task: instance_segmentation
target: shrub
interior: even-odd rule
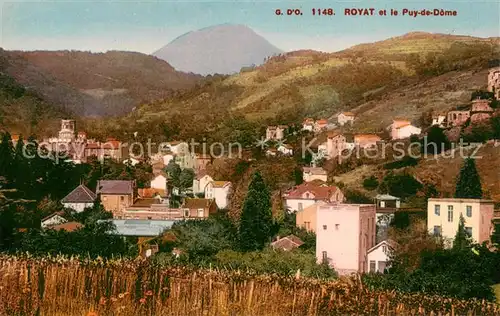
[[[365,179],[364,179],[363,183],[363,187],[368,190],[373,190],[377,188],[379,184],[378,179],[373,175],[369,177]]]

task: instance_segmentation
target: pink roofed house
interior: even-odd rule
[[[300,211],[320,201],[333,202],[342,203],[345,199],[344,195],[338,187],[334,186],[330,186],[323,184],[317,184],[313,182],[307,182],[295,187],[284,195],[284,197],[286,208],[293,212]]]
[[[368,250],[375,246],[376,230],[376,210],[375,205],[345,204],[328,203],[324,205],[319,206],[317,210],[316,227],[316,256],[319,263],[324,262],[334,269],[341,275],[367,271],[368,260],[367,258]]]

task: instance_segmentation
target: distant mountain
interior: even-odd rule
[[[263,63],[265,58],[282,53],[280,49],[274,46],[247,26],[241,25],[224,24],[209,27],[187,33],[177,38],[157,51],[152,54],[168,62],[176,69],[180,71],[189,72],[205,75],[218,73],[219,74],[230,74],[239,72],[242,67],[247,67],[253,65],[259,65]]]

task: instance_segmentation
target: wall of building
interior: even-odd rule
[[[465,223],[465,227],[472,227],[472,238],[477,242],[481,243],[489,239],[489,234],[491,230],[491,221],[493,218],[493,203],[485,200],[471,199],[429,199],[427,211],[427,226],[430,233],[434,233],[434,226],[441,226],[441,235],[451,241],[454,239],[459,224],[460,214],[464,217]],[[448,208],[450,205],[453,209],[453,216],[452,221],[448,221]],[[466,211],[467,206],[472,206],[472,217],[467,216]],[[440,204],[440,215],[435,215],[435,206]]]
[[[317,202],[301,211],[297,211],[296,216],[296,225],[297,227],[301,227],[311,232],[316,232],[317,220],[316,222],[317,212],[317,208],[320,206],[325,204],[325,202]]]
[[[158,189],[167,190],[167,179],[166,177],[162,175],[158,175],[151,181],[150,186],[151,188]]]
[[[78,213],[83,212],[85,208],[94,206],[93,205],[93,203],[63,203],[64,207],[72,209]]]
[[[100,196],[101,202],[105,210],[113,213],[114,214],[119,212],[123,210],[124,208],[129,206],[133,204],[133,196],[131,195],[105,194],[101,194]]]

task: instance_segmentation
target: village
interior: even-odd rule
[[[354,273],[383,272],[389,267],[392,249],[397,246],[396,242],[387,238],[387,229],[395,213],[406,210],[401,205],[401,198],[387,194],[378,194],[371,204],[349,204],[342,189],[330,183],[326,170],[315,164],[320,160],[338,158],[345,151],[372,148],[385,141],[405,140],[411,137],[422,137],[422,129],[407,120],[396,118],[387,129],[390,139],[383,139],[379,134],[343,133],[341,128],[348,125],[351,131],[356,129],[356,113],[342,112],[336,116],[336,123],[323,119],[305,118],[300,132],[326,136],[326,140],[318,144],[310,166],[304,166],[302,170],[303,183],[284,190],[281,197],[283,209],[296,216],[296,226],[316,234],[316,257],[318,263],[325,263],[341,275]],[[190,152],[183,141],[173,141],[165,144],[162,151],[156,153],[146,160],[152,167],[153,175],[148,186],[139,188],[135,180],[99,179],[95,192],[82,184],[72,189],[61,201],[64,206],[79,214],[99,201],[105,209],[113,215],[111,221],[116,228],[116,234],[128,237],[137,237],[141,240],[152,240],[163,234],[176,222],[194,219],[205,219],[229,207],[233,186],[229,180],[216,180],[206,171],[213,159],[210,155]],[[489,241],[494,228],[493,224],[498,216],[494,210],[495,201],[486,199],[442,198],[430,198],[426,208],[411,211],[426,213],[428,231],[450,241],[456,235],[461,216],[465,219],[465,229],[473,240],[479,243]],[[86,138],[86,132],[76,132],[74,120],[62,120],[59,136],[47,139],[42,142],[51,152],[70,148],[69,161],[78,164],[92,157],[101,160],[110,159],[126,164],[134,165],[145,159],[140,157],[132,158],[116,139],[100,142]],[[478,99],[472,100],[468,109],[455,109],[433,115],[432,125],[447,128],[460,126],[468,122],[480,122],[489,119],[496,111],[488,104],[494,100]],[[288,126],[267,126],[265,140],[275,143],[277,147],[265,149],[266,157],[293,155],[294,148],[286,143]],[[57,212],[43,219],[41,223],[43,229],[74,231],[82,227],[81,223],[68,221],[62,212]],[[181,189],[172,184],[172,176],[168,171],[169,164],[177,164],[181,170],[192,169],[192,187]],[[277,236],[271,243],[272,247],[288,251],[301,246],[304,242],[292,234],[287,236]],[[500,68],[490,69],[488,80],[488,90],[497,101],[500,96]],[[148,257],[158,251],[158,247],[149,245],[141,255]],[[173,203],[174,196],[181,198],[177,203]]]

